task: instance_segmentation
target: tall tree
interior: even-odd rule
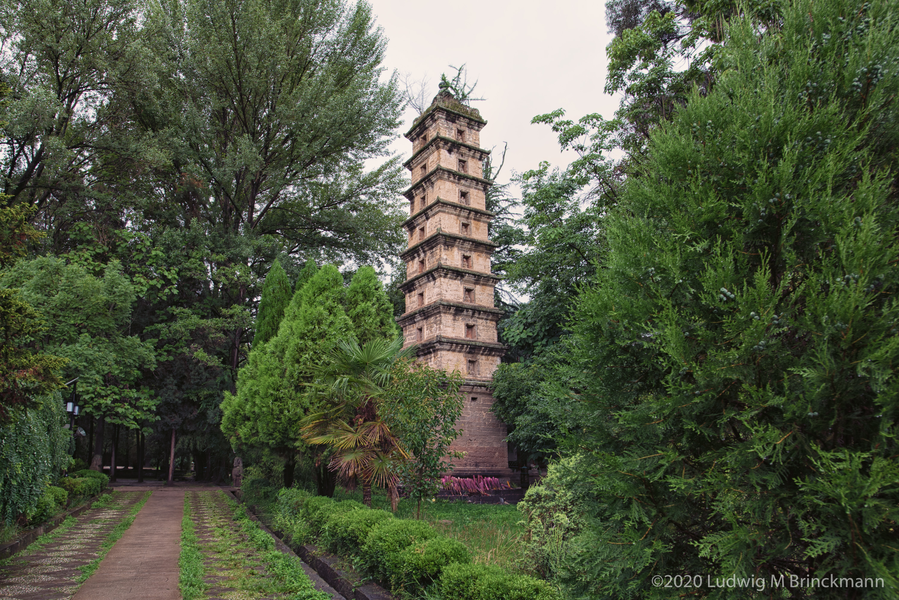
[[[324,363],[341,341],[354,339],[353,327],[344,310],[346,292],[341,274],[334,265],[325,265],[295,295],[286,311],[277,335],[256,352],[252,352],[247,366],[240,371],[236,395],[226,394],[222,427],[235,444],[269,448],[286,459],[285,486],[291,479],[294,456],[304,448],[296,423],[315,405],[314,397],[308,393],[307,387],[312,381],[312,369]]]
[[[387,295],[373,268],[369,266],[363,266],[358,269],[354,275],[347,290],[346,299],[346,313],[353,325],[357,340],[363,345],[376,339],[393,339],[398,335],[399,331],[393,316],[393,308]]]
[[[75,3],[58,0],[6,0],[0,4],[0,34],[4,43],[2,66],[3,78],[11,93],[2,111],[5,119],[1,184],[7,205],[22,203],[38,207],[43,223],[62,228],[72,227],[73,219],[86,218],[89,202],[98,211],[107,198],[102,190],[115,174],[95,168],[109,133],[116,127],[107,108],[112,92],[123,73],[139,70],[140,45],[136,42],[138,7],[132,0],[91,0]]]
[[[58,373],[65,363],[65,359],[42,353],[35,343],[46,330],[46,323],[39,314],[22,296],[21,290],[0,286],[0,425],[12,419],[14,411],[34,405],[36,396],[45,394],[62,385]],[[10,268],[16,260],[24,256],[28,242],[40,238],[40,233],[26,223],[30,208],[23,205],[14,207],[0,207],[0,269]]]
[[[280,262],[276,260],[267,274],[258,308],[256,320],[256,331],[253,341],[253,348],[260,346],[276,335],[285,310],[289,304],[292,297],[290,284]]]
[[[79,265],[69,264],[58,258],[44,257],[18,263],[0,277],[0,287],[18,287],[25,300],[37,310],[53,327],[42,333],[40,341],[43,347],[54,354],[67,359],[61,374],[68,378],[79,377],[79,394],[85,413],[103,421],[137,429],[144,420],[152,418],[156,402],[155,393],[140,384],[143,376],[154,368],[156,357],[154,345],[129,334],[133,302],[135,298],[134,287],[116,263],[102,268],[102,276],[96,277]],[[101,454],[97,451],[92,465],[99,469]],[[103,434],[97,436],[98,448],[102,448]]]
[[[653,576],[670,574],[761,578],[770,587],[740,592],[767,598],[772,581],[783,595],[808,594],[799,578],[881,578],[878,587],[844,587],[837,593],[846,598],[888,598],[899,592],[899,560],[892,541],[899,497],[894,426],[899,413],[897,311],[899,215],[896,210],[899,78],[886,73],[899,59],[899,17],[888,1],[800,0],[787,5],[776,29],[746,14],[727,27],[717,83],[708,96],[696,89],[671,122],[651,135],[642,175],[629,178],[619,206],[606,221],[610,251],[594,282],[578,300],[571,374],[576,384],[558,387],[580,426],[571,433],[570,459],[557,466],[547,490],[566,488],[579,496],[577,534],[562,547],[566,565],[556,573],[578,596],[669,598],[670,590],[652,584]],[[706,597],[730,597],[735,591],[725,585],[697,590]],[[815,593],[837,595],[812,584]]]

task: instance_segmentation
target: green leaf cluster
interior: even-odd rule
[[[222,407],[223,412],[222,429],[235,448],[268,448],[286,457],[308,448],[300,436],[300,421],[311,411],[321,409],[321,390],[315,387],[315,372],[328,364],[340,344],[360,339],[375,340],[395,336],[396,326],[392,318],[392,308],[372,267],[361,267],[354,275],[348,288],[344,287],[343,277],[334,265],[328,265],[316,270],[314,263],[308,262],[298,279],[297,288],[278,326],[278,334],[263,345],[254,347],[238,377],[236,394],[226,394]]]
[[[896,263],[899,255],[895,176],[899,131],[899,15],[889,2],[799,1],[784,6],[776,27],[760,31],[767,22],[744,14],[727,26],[716,65],[719,76],[711,93],[695,90],[670,122],[652,134],[640,175],[627,180],[619,205],[604,219],[609,251],[592,284],[581,292],[571,328],[568,399],[580,427],[571,431],[565,449],[576,459],[562,480],[582,498],[582,528],[566,541],[565,558],[554,573],[575,596],[667,598],[670,591],[652,586],[654,575],[756,576],[766,579],[794,573],[880,578],[884,587],[838,591],[848,597],[888,598],[899,591],[899,560],[894,543],[899,501],[895,463],[899,344]],[[734,589],[696,589],[703,598],[732,597]],[[772,593],[740,590],[748,596]]]
[[[34,405],[20,411],[16,419],[0,425],[0,519],[7,525],[30,516],[37,510],[39,501],[51,484],[55,482],[69,462],[71,431],[65,426],[66,418],[62,396],[59,392],[53,392],[37,399]]]
[[[139,384],[143,374],[155,367],[156,355],[153,342],[141,340],[138,336],[128,335],[135,298],[134,287],[117,262],[101,267],[102,276],[94,276],[83,267],[54,257],[43,257],[19,262],[0,277],[0,288],[18,288],[22,296],[53,327],[34,336],[31,341],[37,343],[47,351],[67,360],[62,372],[65,377],[79,378],[79,399],[86,413],[106,418],[134,429],[141,420],[151,418],[155,403],[152,392]]]

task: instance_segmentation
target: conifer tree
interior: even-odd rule
[[[564,566],[554,572],[581,598],[667,598],[687,590],[665,588],[666,576],[701,576],[688,588],[702,598],[793,597],[889,598],[899,593],[899,555],[894,548],[899,501],[896,424],[899,413],[899,303],[899,217],[896,181],[899,123],[899,14],[888,0],[800,0],[786,7],[777,27],[765,31],[746,17],[729,26],[716,87],[706,98],[695,92],[670,123],[652,136],[642,175],[628,179],[620,205],[606,221],[610,251],[594,285],[580,297],[575,323],[573,375],[579,382],[561,393],[581,422],[572,437],[576,450],[555,468],[545,492],[571,493],[578,532],[564,545]],[[880,582],[839,586],[791,583],[791,578],[831,577]],[[738,590],[724,583],[729,576],[753,579]]]
[[[346,311],[361,346],[376,339],[393,339],[400,334],[393,316],[393,307],[381,283],[378,279],[374,269],[370,266],[364,266],[356,271],[347,290],[346,303]]]
[[[266,277],[261,296],[256,323],[256,333],[253,340],[253,348],[260,346],[276,335],[285,310],[292,297],[290,284],[284,271],[277,259],[270,269]]]
[[[343,308],[346,292],[341,274],[334,265],[325,265],[293,296],[276,335],[257,352],[252,352],[248,364],[239,374],[236,396],[227,395],[223,405],[223,430],[235,446],[267,447],[286,459],[284,484],[289,486],[292,476],[293,457],[304,447],[297,424],[310,410],[312,400],[307,388],[312,379],[312,369],[331,354],[341,340],[355,339],[352,325]]]

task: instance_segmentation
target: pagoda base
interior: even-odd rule
[[[464,453],[463,458],[452,459],[452,471],[448,473],[456,477],[469,477],[477,475],[508,480],[517,477],[517,472],[509,468],[509,447],[505,439],[508,433],[507,428],[491,411],[494,399],[487,384],[468,382],[460,388],[464,398],[462,413],[455,427],[461,430],[461,435],[452,443],[450,450]]]

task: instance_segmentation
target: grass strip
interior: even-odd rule
[[[193,524],[190,500],[190,494],[185,494],[184,513],[182,522],[181,545],[181,551],[179,559],[179,587],[184,600],[193,600],[204,597],[207,587],[204,581],[205,570],[203,564],[203,558]]]
[[[254,521],[250,519],[245,508],[237,505],[231,498],[225,496],[225,500],[232,511],[234,520],[238,523],[253,548],[261,555],[267,571],[280,585],[279,593],[290,593],[289,600],[331,600],[329,595],[315,589],[313,584],[302,568],[299,560],[283,553],[276,549],[272,536],[260,529]]]
[[[76,580],[76,583],[80,585],[85,581],[95,572],[103,558],[131,525],[139,512],[142,508],[149,498],[152,492],[148,491],[141,500],[130,509],[125,517],[107,536],[101,545],[98,556],[91,562],[78,568],[81,573]]]

